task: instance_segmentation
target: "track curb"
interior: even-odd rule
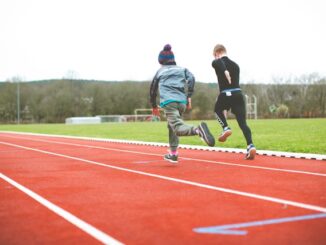
[[[78,136],[56,135],[52,134],[48,134],[34,133],[24,132],[4,131],[0,131],[0,133],[5,133],[29,135],[42,136],[63,138],[74,139],[81,139],[85,140],[106,142],[115,143],[131,144],[152,146],[159,147],[168,147],[168,143],[150,142],[129,140],[113,139],[101,138]],[[302,159],[317,160],[326,161],[326,155],[318,154],[302,153],[286,152],[263,150],[257,150],[257,155],[269,156],[280,157],[293,158]],[[197,150],[210,151],[231,153],[246,153],[246,150],[237,148],[210,147],[206,146],[188,145],[180,144],[178,148],[185,149]]]

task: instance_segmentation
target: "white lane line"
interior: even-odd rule
[[[27,188],[16,182],[2,173],[0,173],[0,178],[1,178],[6,181],[38,202],[47,208],[52,211],[66,220],[79,228],[88,234],[104,244],[120,245],[124,243],[122,243],[103,232],[91,225],[80,219],[79,218],[63,209],[47,200],[41,196]]]
[[[237,164],[225,162],[201,159],[183,157],[179,157],[179,159],[183,159],[185,160],[201,162],[217,164],[222,165],[224,165],[236,167],[241,167],[248,168],[265,170],[283,172],[300,174],[311,175],[317,176],[326,177],[326,174],[313,172],[296,170],[286,169],[274,168],[258,166],[253,165]],[[160,154],[148,153],[136,151],[117,149],[118,148],[103,147],[88,145],[72,143],[63,142],[48,140],[36,139],[23,137],[11,136],[6,136],[10,138],[26,139],[38,142],[52,143],[64,145],[69,145],[73,146],[90,148],[103,150],[107,150],[121,152],[136,154],[155,156],[159,156],[162,157],[162,155]]]
[[[175,182],[207,189],[228,193],[247,197],[262,200],[269,201],[274,203],[278,203],[283,205],[287,205],[320,212],[326,212],[326,208],[324,207],[313,205],[277,198],[262,195],[246,192],[225,188],[204,184],[196,182],[169,177],[140,171],[130,169],[116,166],[102,163],[90,160],[80,158],[42,150],[18,145],[4,142],[0,142],[2,144],[9,145],[15,147],[38,152],[46,154],[65,158],[83,162],[91,164],[105,167],[122,171],[143,175]]]

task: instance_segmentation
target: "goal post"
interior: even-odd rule
[[[147,117],[146,118],[146,120],[149,121],[160,121],[161,119],[162,118],[152,115],[152,109],[144,108],[138,108],[134,110],[135,120],[136,121],[141,118]],[[164,110],[160,109],[159,109],[160,112]]]
[[[246,106],[247,118],[250,119],[256,119],[258,118],[257,113],[257,97],[254,95],[251,96],[245,95],[246,101]]]

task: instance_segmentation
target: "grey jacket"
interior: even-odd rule
[[[176,65],[163,65],[156,73],[151,84],[150,91],[150,100],[153,108],[157,107],[156,100],[158,89],[160,96],[160,106],[163,107],[168,104],[172,102],[184,103],[185,105],[187,102],[187,98],[191,97],[194,91],[195,79],[194,75],[186,68],[181,67]]]

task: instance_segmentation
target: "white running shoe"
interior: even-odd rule
[[[252,144],[250,144],[249,146],[248,144],[247,151],[245,159],[249,160],[253,160],[255,157],[256,153],[256,149],[254,145]]]
[[[228,127],[226,127],[221,134],[218,139],[220,142],[225,142],[227,139],[232,133],[231,129]]]

